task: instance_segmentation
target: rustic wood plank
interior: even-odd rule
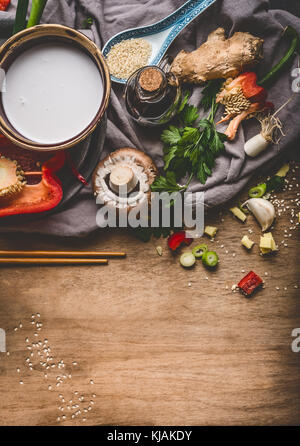
[[[220,254],[221,264],[216,272],[208,272],[199,263],[192,271],[183,270],[178,263],[178,257],[171,254],[166,247],[166,241],[139,242],[125,231],[104,231],[84,240],[62,240],[33,236],[1,235],[1,249],[90,249],[127,251],[127,259],[111,259],[108,267],[87,266],[43,267],[1,267],[0,327],[7,331],[7,348],[11,355],[0,353],[0,425],[107,424],[130,425],[159,424],[163,425],[252,424],[300,424],[300,355],[291,351],[291,331],[300,324],[299,273],[300,228],[290,231],[290,208],[299,208],[294,201],[299,192],[300,175],[298,170],[288,175],[294,187],[278,195],[290,207],[277,221],[273,234],[281,249],[275,257],[261,258],[256,245],[250,254],[239,245],[242,236],[252,229],[251,237],[257,242],[261,232],[251,215],[244,227],[225,210],[210,213],[205,222],[219,226],[215,241],[208,244]],[[265,288],[248,300],[238,293],[232,293],[231,286],[252,269],[266,280]],[[46,360],[26,348],[33,343],[46,338],[51,349],[48,364],[56,363],[56,367],[45,371],[42,363]],[[31,323],[31,314],[39,313],[43,325],[38,332]],[[163,256],[159,257],[154,249],[157,244],[163,245]],[[58,376],[64,376],[62,385],[56,386]],[[65,368],[56,368],[60,360],[64,360]],[[281,240],[287,240],[288,248],[282,245]],[[30,361],[34,370],[29,370]],[[71,418],[80,409],[80,414]],[[83,395],[84,401],[77,400]]]

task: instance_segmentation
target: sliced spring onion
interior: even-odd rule
[[[218,257],[217,253],[213,251],[207,251],[203,254],[202,258],[202,262],[205,266],[210,267],[215,267],[218,263],[219,258]]]
[[[264,196],[267,188],[266,183],[262,183],[257,186],[253,187],[249,190],[249,197],[252,198],[260,198]]]
[[[188,252],[184,252],[180,257],[180,263],[183,267],[187,268],[192,267],[195,263],[196,259],[194,255],[191,251],[186,251]]]
[[[13,34],[15,34],[21,31],[26,28],[26,19],[28,8],[29,0],[18,0],[14,25],[13,30]]]
[[[194,255],[196,259],[201,258],[202,258],[203,254],[208,250],[208,248],[206,244],[200,244],[196,246],[192,249],[193,256]]]

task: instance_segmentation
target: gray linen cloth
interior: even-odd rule
[[[293,0],[278,1],[272,0],[219,0],[186,28],[174,42],[169,51],[174,57],[180,49],[193,50],[206,40],[208,34],[219,26],[224,27],[229,37],[236,31],[248,31],[264,39],[264,59],[256,69],[259,76],[264,75],[287,49],[287,44],[279,40],[284,27],[291,24],[300,34],[300,7],[298,2]],[[259,157],[251,159],[245,157],[243,146],[245,141],[258,132],[259,126],[255,119],[244,122],[234,143],[226,143],[226,152],[217,159],[213,174],[204,186],[195,180],[189,189],[194,192],[205,190],[205,204],[210,207],[224,203],[238,193],[245,185],[254,173],[263,169],[280,156],[285,156],[288,149],[295,148],[300,135],[299,117],[300,109],[300,93],[295,95],[290,103],[278,114],[283,123],[286,135],[278,145],[273,145]],[[184,0],[49,0],[43,16],[43,23],[58,23],[79,29],[83,28],[83,22],[86,17],[93,17],[94,22],[88,35],[101,47],[113,35],[128,28],[150,24],[165,17],[183,4]],[[58,213],[45,218],[39,217],[33,221],[27,222],[15,220],[8,225],[5,221],[0,221],[0,231],[48,234],[66,236],[84,236],[97,229],[96,219],[97,207],[90,187],[83,189],[77,197]],[[134,124],[126,114],[122,97],[122,88],[114,84],[108,114],[107,136],[103,153],[103,157],[111,151],[124,146],[130,146],[143,150],[152,156],[160,169],[163,165],[162,158],[162,145],[159,140],[160,130],[146,129]],[[293,79],[290,68],[282,75],[269,91],[269,100],[273,102],[276,109],[291,96]],[[7,12],[0,12],[0,38],[8,35],[11,29],[15,12],[16,1],[13,1]],[[198,106],[201,96],[201,87],[195,87],[190,101]],[[297,67],[298,61],[296,57],[292,67]],[[225,128],[220,126],[221,131]]]

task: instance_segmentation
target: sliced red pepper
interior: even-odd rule
[[[4,199],[0,204],[0,218],[3,217],[15,215],[37,213],[48,211],[52,209],[59,204],[63,196],[63,192],[60,179],[54,174],[63,167],[66,159],[65,153],[62,151],[57,153],[42,164],[41,171],[25,172],[25,176],[37,178],[41,177],[41,181],[36,184],[26,184],[22,191],[9,199]],[[0,134],[0,148],[5,154],[5,149],[8,149],[13,152],[15,147],[7,138]]]
[[[238,287],[248,296],[250,296],[263,282],[263,281],[257,274],[252,271],[251,271],[238,283]]]
[[[187,246],[191,244],[193,240],[192,238],[187,238],[186,236],[186,232],[183,230],[170,235],[168,239],[168,245],[170,249],[174,251],[180,247],[183,243],[187,245]]]
[[[41,181],[37,184],[26,185],[22,191],[14,198],[8,201],[4,207],[0,207],[0,218],[3,217],[22,214],[41,213],[52,209],[59,204],[63,196],[62,188],[58,179],[47,170],[45,170],[41,173],[39,172],[29,173],[29,175],[38,174],[42,175]]]
[[[239,87],[242,89],[244,95],[250,102],[264,104],[267,98],[267,90],[261,86],[257,85],[257,77],[256,73],[252,72],[245,72],[234,79],[227,85],[223,89],[217,96],[217,102],[220,102],[226,94],[230,92],[230,91]]]
[[[257,85],[257,77],[256,73],[252,72],[248,72],[241,74],[236,80],[240,79],[240,80],[244,96],[252,102],[254,103],[258,102],[261,103],[265,103],[265,102],[267,98],[267,91],[266,89],[262,87]]]
[[[6,11],[11,1],[12,0],[0,0],[0,10],[2,11]]]

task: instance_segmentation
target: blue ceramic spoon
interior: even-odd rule
[[[148,65],[158,65],[168,48],[179,33],[193,20],[197,17],[212,4],[217,0],[189,0],[181,7],[165,18],[151,25],[135,28],[128,29],[113,36],[104,46],[102,50],[103,55],[106,57],[112,47],[124,40],[135,38],[142,38],[148,41],[152,47],[152,53],[149,60]],[[126,79],[117,78],[111,75],[111,80],[118,83],[124,84],[126,83]]]

